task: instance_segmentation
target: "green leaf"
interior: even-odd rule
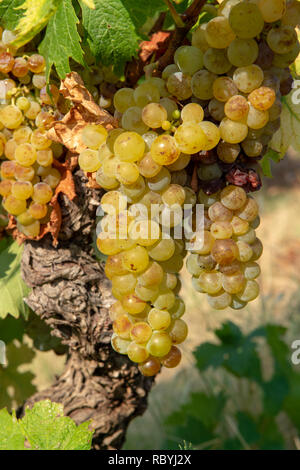
[[[19,346],[13,343],[7,344],[6,351],[7,365],[4,367],[0,366],[0,408],[5,407],[11,409],[12,401],[13,401],[18,405],[22,404],[26,398],[30,397],[36,390],[35,386],[32,385],[32,380],[34,379],[34,375],[30,372],[22,372],[18,369],[25,364],[31,363],[36,354],[26,345]],[[11,393],[7,393],[10,389]]]
[[[89,450],[91,447],[92,431],[88,431],[89,423],[87,422],[77,426],[71,418],[63,416],[63,406],[58,403],[52,403],[49,399],[41,402],[36,403],[32,409],[27,408],[24,416],[20,422],[21,428],[33,450]]]
[[[119,0],[111,0],[108,2],[105,0],[94,0],[96,9],[92,10],[81,1],[83,21],[83,25],[87,33],[87,40],[94,55],[104,66],[113,65],[117,71],[120,71],[127,61],[137,54],[139,36],[136,30],[136,18],[133,18],[126,7],[126,2]]]
[[[30,289],[26,286],[21,277],[20,266],[23,248],[16,242],[9,244],[7,249],[1,251],[0,256],[0,318],[4,318],[9,314],[16,318],[22,315],[26,318],[28,317],[29,310],[23,300],[28,294]]]
[[[272,177],[271,165],[271,161],[272,159],[276,163],[280,161],[281,157],[281,155],[277,152],[271,149],[268,150],[268,151],[259,162],[261,166],[264,175],[270,178]]]
[[[8,30],[14,30],[17,23],[22,17],[24,13],[22,6],[25,0],[0,0],[0,18],[1,24],[5,26]]]
[[[0,450],[25,450],[24,444],[25,438],[20,428],[20,426],[15,416],[14,415],[10,415],[6,409],[2,409],[0,412]]]
[[[46,25],[55,12],[62,0],[24,0],[21,6],[18,7],[15,11],[21,10],[22,14],[18,21],[15,22],[14,27],[14,31],[17,37],[12,43],[14,45],[18,47],[22,46],[34,38]]]
[[[46,59],[47,66],[46,71],[47,80],[49,80],[50,72],[53,65],[54,65],[58,74],[61,79],[65,78],[66,74],[71,71],[69,61],[70,58],[84,66],[85,64],[81,47],[81,39],[77,29],[77,25],[79,21],[77,17],[73,6],[71,0],[60,0],[59,6],[47,25],[46,33],[44,38],[39,47],[39,51]],[[93,11],[89,7],[85,6],[88,11]]]
[[[295,88],[286,96],[282,96],[282,102],[281,125],[279,130],[274,135],[269,145],[271,149],[279,153],[282,159],[290,146],[298,153],[300,150],[300,80],[295,80],[294,82]]]
[[[151,2],[148,0],[138,0],[140,1],[132,0],[123,0],[123,4],[127,10],[129,14],[137,29],[138,30],[145,24],[148,18],[153,18],[156,13],[169,10],[163,0],[151,0]]]

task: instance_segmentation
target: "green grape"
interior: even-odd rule
[[[211,254],[215,261],[220,264],[231,264],[234,260],[238,258],[239,252],[237,243],[230,239],[223,240],[216,240],[211,250]]]
[[[184,123],[178,127],[174,135],[177,146],[180,151],[188,154],[192,154],[197,152],[203,149],[207,143],[207,138],[200,125],[200,123],[190,122],[186,122],[188,123]]]
[[[245,286],[242,291],[235,295],[240,300],[244,302],[248,302],[253,300],[258,297],[259,291],[259,285],[253,280],[248,280],[245,285]]]
[[[26,143],[30,141],[30,138],[32,134],[32,129],[28,126],[22,126],[13,131],[13,137],[14,141],[18,144]]]
[[[33,193],[32,197],[33,201],[42,204],[47,204],[51,199],[53,195],[53,192],[51,188],[48,184],[42,182],[35,184],[33,187]]]
[[[225,103],[219,101],[214,98],[209,101],[208,109],[209,113],[214,120],[219,121],[220,121],[225,117],[224,106]]]
[[[160,371],[161,365],[159,360],[154,357],[150,357],[148,360],[143,363],[139,365],[139,369],[143,376],[150,377],[155,375]]]
[[[53,161],[53,154],[52,149],[45,149],[43,150],[37,150],[37,158],[36,160],[39,165],[44,167],[48,167],[52,165]]]
[[[8,105],[1,108],[0,109],[0,120],[5,127],[9,129],[17,129],[21,124],[23,120],[23,115],[21,111],[17,106],[13,105]]]
[[[150,103],[158,103],[160,98],[160,94],[158,89],[154,84],[147,81],[145,81],[145,82],[138,86],[134,91],[134,99],[137,106],[142,107],[143,107]]]
[[[173,368],[178,366],[181,360],[181,353],[179,349],[175,346],[172,346],[168,354],[161,358],[161,362],[163,366],[169,368]]]
[[[233,74],[233,80],[235,84],[240,91],[244,93],[249,93],[260,86],[263,83],[264,75],[263,71],[258,65],[252,64],[245,67],[240,67],[235,70]]]
[[[174,96],[180,100],[185,100],[191,97],[193,92],[191,86],[191,77],[181,72],[176,72],[171,74],[168,78],[167,83],[167,88],[170,94]]]
[[[222,281],[221,274],[217,272],[202,272],[199,276],[198,280],[198,284],[204,292],[206,292],[210,294],[214,294],[218,292],[219,292],[222,287]]]
[[[227,185],[221,192],[220,196],[220,200],[223,206],[224,206],[228,209],[234,211],[242,208],[245,204],[247,200],[247,196],[245,191],[244,189],[237,186],[231,185]],[[229,220],[227,219],[222,219],[225,220]]]
[[[188,333],[188,328],[186,323],[181,319],[175,319],[170,328],[168,331],[170,337],[173,344],[179,344],[183,342],[186,338]]]
[[[36,129],[31,133],[30,142],[36,150],[44,150],[50,147],[52,142],[51,141],[47,136],[47,132],[45,129],[39,128],[37,129]]]
[[[232,296],[232,301],[230,305],[231,308],[235,310],[239,310],[243,308],[247,305],[247,302],[245,302],[239,299],[235,296]]]
[[[242,147],[245,154],[249,157],[257,157],[261,155],[263,150],[263,144],[257,140],[247,139],[242,142]]]
[[[205,30],[205,36],[206,40],[210,47],[218,49],[226,49],[235,38],[235,34],[232,30],[230,26],[229,22],[227,18],[223,16],[219,16],[210,20],[207,24]]]
[[[259,208],[257,202],[252,198],[247,198],[246,202],[245,203],[240,209],[236,211],[236,215],[242,219],[247,220],[245,221],[250,222],[252,221],[257,217]]]
[[[150,151],[151,146],[153,142],[158,136],[157,132],[154,131],[154,130],[150,130],[141,136],[143,137],[145,144],[145,151],[148,152]]]
[[[226,117],[221,121],[219,128],[221,137],[225,142],[232,144],[236,144],[242,142],[246,138],[248,133],[248,129],[247,125],[241,122],[234,121]]]
[[[153,304],[154,307],[160,310],[166,310],[171,309],[175,302],[175,296],[174,292],[170,289],[164,288],[160,288],[157,297],[154,299]]]
[[[148,248],[148,253],[151,258],[156,261],[165,261],[171,258],[173,255],[175,251],[175,244],[173,239],[171,238],[163,238],[157,242],[152,246]]]
[[[172,341],[169,334],[163,331],[156,331],[158,332],[154,332],[152,336],[148,342],[146,348],[150,355],[154,356],[155,357],[162,357],[169,353],[171,349],[172,345]]]
[[[184,315],[185,311],[185,304],[183,300],[181,298],[177,297],[176,296],[174,305],[169,310],[169,312],[173,320],[179,319],[180,318]],[[177,285],[176,288],[178,285],[177,283]]]
[[[124,267],[123,262],[123,253],[117,253],[119,254],[112,255],[107,258],[105,266],[105,273],[108,278],[108,279],[112,280],[113,277],[116,276],[127,274],[128,270]]]
[[[259,265],[257,263],[249,261],[250,262],[244,263],[243,267],[243,271],[244,275],[247,280],[253,280],[257,278],[260,274],[261,270]]]
[[[28,143],[23,143],[25,144],[21,144],[16,148],[15,153],[15,158],[16,162],[23,166],[28,167],[34,164],[37,158],[37,153],[35,149],[32,145]]]
[[[250,104],[247,119],[247,125],[252,129],[261,129],[268,123],[269,119],[269,112],[267,111],[262,111],[256,108]]]
[[[130,88],[121,88],[114,94],[114,98],[113,100],[114,106],[120,113],[124,113],[127,109],[133,106],[135,106],[134,94],[134,90]]]
[[[134,222],[130,225],[129,232],[130,238],[134,240],[139,244],[143,246],[151,246],[159,240],[161,232],[159,225],[156,221],[146,219],[142,220],[138,220]]]
[[[288,1],[286,6],[286,10],[282,18],[281,19],[281,24],[286,24],[295,27],[300,23],[300,6],[297,0],[291,0],[293,1]]]
[[[90,172],[96,172],[101,166],[101,162],[99,157],[99,153],[95,150],[89,149],[85,149],[79,154],[78,161],[80,167],[83,171]]]
[[[176,139],[176,132],[175,134],[175,138],[167,134],[163,134],[157,137],[154,141],[151,146],[151,155],[154,161],[160,165],[169,165],[175,162],[179,158],[180,153]]]
[[[129,314],[134,315],[140,314],[146,307],[147,303],[143,301],[134,293],[130,294],[128,294],[122,298],[121,302],[123,307]]]
[[[229,14],[229,23],[232,29],[237,36],[244,39],[253,38],[259,35],[263,29],[264,25],[264,20],[260,11],[258,7],[255,3],[245,2],[241,2],[232,7]]]
[[[10,160],[14,160],[15,158],[15,153],[17,146],[17,142],[13,139],[9,139],[6,143],[5,141],[4,149],[4,153],[6,158]]]
[[[99,154],[101,161],[107,157],[111,156],[111,155],[114,151],[114,144],[118,136],[124,132],[126,132],[121,128],[116,128],[118,129],[113,129],[108,132],[108,135],[105,144],[102,144],[99,149]]]
[[[164,275],[163,270],[159,263],[155,262],[150,262],[148,266],[145,271],[141,273],[138,277],[138,280],[139,284],[145,287],[149,287],[154,285],[158,285],[162,282],[163,278]]]
[[[261,255],[263,251],[263,246],[260,240],[259,239],[255,239],[257,240],[251,245],[252,252],[253,252],[252,256],[251,261],[255,261],[260,258]]]
[[[138,180],[139,176],[139,171],[138,166],[134,163],[122,161],[117,164],[116,170],[116,174],[115,174],[120,183],[124,185],[129,185],[133,184]]]
[[[174,100],[167,97],[163,97],[159,102],[160,105],[164,107],[167,112],[167,118],[169,121],[172,120],[173,116],[173,112],[177,110],[178,108],[176,103]],[[151,147],[150,145],[149,148]]]
[[[137,343],[143,344],[147,342],[151,338],[152,334],[152,329],[150,325],[147,324],[149,323],[143,322],[137,322],[131,326],[130,335],[131,340],[136,342]]]
[[[225,104],[224,110],[225,112],[226,117],[233,121],[242,121],[246,119],[249,111],[249,105],[247,99],[242,96],[237,94],[237,95],[231,97]]]
[[[17,164],[16,164],[14,169],[14,173],[13,174],[16,179],[22,181],[32,181],[35,175],[35,172],[33,167],[29,166],[30,167],[25,167],[21,165]]]
[[[205,33],[207,25],[207,23],[204,23],[199,25],[197,29],[193,31],[192,36],[192,46],[199,48],[203,53],[210,47],[206,39],[206,35]]]
[[[231,238],[233,232],[232,227],[230,222],[226,221],[219,221],[213,223],[210,230],[212,234],[215,239],[224,239]]]
[[[231,64],[237,67],[241,67],[248,66],[254,63],[257,59],[259,50],[257,42],[253,38],[248,39],[236,38],[230,44],[227,51],[228,58]]]
[[[135,291],[136,295],[142,300],[147,302],[151,301],[152,302],[156,299],[159,293],[159,289],[158,286],[153,286],[147,287],[137,284]]]
[[[245,234],[248,230],[249,228],[249,224],[247,221],[240,218],[236,216],[234,216],[231,221],[231,225],[233,230],[233,234],[238,236],[241,235]]]
[[[209,254],[215,242],[215,240],[210,232],[206,230],[203,231],[203,236],[202,236],[198,234],[194,235],[191,240],[191,250],[200,255],[205,255]]]
[[[147,251],[144,247],[140,246],[137,246],[127,251],[124,253],[123,260],[123,264],[125,268],[129,271],[134,273],[138,273],[144,271],[147,267],[149,263],[149,257]]]
[[[203,54],[199,48],[192,46],[180,46],[176,51],[174,57],[174,61],[182,73],[192,75],[203,67]]]
[[[157,103],[150,103],[144,107],[142,113],[142,118],[145,124],[151,128],[155,128],[154,129],[162,127],[162,123],[167,120],[167,112],[166,110],[161,104]]]
[[[176,204],[178,204],[181,206],[184,204],[185,200],[185,190],[179,185],[175,184],[171,184],[162,194],[162,199],[163,203],[171,207]]]
[[[244,276],[241,272],[238,272],[231,275],[226,274],[222,274],[222,286],[225,291],[226,292],[230,294],[236,294],[241,291],[244,287],[246,283],[246,280]]]
[[[83,128],[81,136],[82,138],[83,143],[88,147],[95,150],[99,149],[100,146],[104,143],[105,143],[108,133],[104,127],[102,125],[98,124],[88,124]]]
[[[169,94],[166,87],[166,83],[164,79],[157,77],[149,77],[151,78],[147,78],[146,81],[147,83],[151,83],[153,85],[159,90],[161,98],[162,97],[168,97],[169,95]]]
[[[99,168],[99,169],[96,173],[96,182],[103,188],[107,190],[109,190],[117,188],[119,185],[119,184],[118,180],[114,177],[104,174],[103,169],[104,168]]]
[[[32,196],[33,192],[33,187],[30,181],[15,181],[12,185],[11,189],[11,193],[16,199],[25,200],[26,200]]]
[[[232,66],[227,57],[225,50],[221,49],[210,48],[204,53],[203,62],[204,60],[204,65],[209,72],[220,75],[225,74],[230,70]]]
[[[203,109],[199,104],[195,103],[189,103],[182,108],[181,114],[181,118],[183,122],[188,122],[193,121],[198,122],[198,123],[202,121],[204,117],[204,113]]]
[[[24,234],[26,236],[32,238],[38,237],[40,233],[40,222],[37,220],[26,226],[18,223],[17,226],[18,230]]]
[[[253,251],[251,247],[248,243],[241,241],[237,241],[236,244],[238,249],[238,253],[237,258],[238,260],[244,263],[250,260],[251,259],[253,255]]]
[[[111,344],[113,349],[120,354],[122,354],[126,355],[127,353],[128,348],[130,344],[130,340],[126,340],[120,337],[115,333],[114,332],[111,338]]]
[[[116,139],[114,145],[114,152],[117,157],[122,161],[129,162],[134,162],[141,159],[144,153],[145,149],[145,144],[144,140],[138,133],[134,132],[122,132]]]
[[[162,78],[163,80],[167,80],[170,75],[174,73],[179,71],[179,69],[177,65],[175,64],[170,64],[166,66],[162,72]]]
[[[186,266],[187,270],[191,275],[196,276],[198,277],[203,271],[203,270],[199,264],[198,261],[198,255],[196,254],[190,254],[187,258],[186,262]]]
[[[232,301],[232,298],[230,294],[226,292],[222,291],[218,293],[213,295],[207,295],[207,299],[210,306],[215,309],[217,310],[221,310],[226,308],[230,306]]]
[[[225,102],[229,100],[229,98],[230,98],[238,93],[238,90],[232,79],[229,77],[218,77],[213,83],[213,93],[215,98],[219,101]]]
[[[215,222],[218,221],[231,221],[233,216],[233,212],[227,207],[222,204],[221,202],[217,201],[209,207],[208,211],[208,215],[211,221]]]
[[[215,73],[211,73],[210,71],[205,70],[201,70],[193,75],[191,83],[192,92],[197,98],[205,100],[213,98],[213,83],[217,77]],[[187,121],[187,120],[182,117],[183,121]],[[189,106],[191,105],[186,105]]]
[[[281,19],[285,12],[286,6],[286,0],[258,0],[258,6],[261,12],[263,19],[266,23],[272,23]]]
[[[268,110],[274,104],[276,97],[274,90],[270,88],[266,87],[261,87],[249,93],[248,99],[252,106],[259,110],[264,111]]]
[[[231,144],[227,142],[223,141],[220,141],[217,147],[217,153],[220,160],[226,163],[233,163],[237,158],[240,152],[240,146],[237,144]]]
[[[133,325],[133,322],[126,313],[122,315],[120,315],[114,320],[113,325],[113,330],[115,334],[116,334],[123,339],[129,340],[130,339],[130,335],[131,329]]]
[[[2,200],[2,204],[5,210],[10,214],[17,216],[21,214],[26,211],[26,201],[24,200],[17,199],[12,195],[11,194]]]
[[[137,200],[145,193],[146,187],[144,179],[140,176],[134,184],[125,186],[126,185],[121,185],[121,189],[122,191],[127,197],[128,202],[131,203]]]
[[[137,132],[139,134],[143,134],[148,131],[148,126],[143,122],[142,117],[142,110],[139,106],[134,106],[127,109],[122,116],[121,122],[122,128],[126,129],[125,130]]]
[[[17,216],[17,221],[20,225],[25,226],[27,226],[32,224],[36,221],[35,220],[30,214],[28,208],[26,211]]]
[[[169,326],[171,322],[171,318],[170,313],[166,310],[160,310],[156,308],[153,308],[149,311],[148,316],[148,321],[150,325],[153,330],[166,330]]]
[[[112,215],[119,213],[127,208],[127,200],[125,196],[119,191],[109,191],[102,196],[101,201],[101,206],[104,212],[105,212]]]
[[[128,294],[134,290],[137,283],[137,281],[136,277],[132,274],[125,274],[123,275],[117,275],[112,278],[112,284],[113,288],[117,289],[121,294]]]
[[[216,125],[209,121],[203,121],[199,123],[199,124],[202,130],[203,130],[207,140],[205,146],[204,144],[203,150],[206,151],[210,150],[217,146],[218,143],[220,139],[220,133],[219,129]]]
[[[11,180],[2,180],[4,181],[0,181],[0,194],[2,197],[6,197],[10,195],[11,194],[12,184],[13,184]]]
[[[128,345],[127,350],[127,354],[130,360],[137,363],[141,363],[145,362],[148,358],[149,354],[145,347],[133,341]]]

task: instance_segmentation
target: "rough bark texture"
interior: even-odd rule
[[[31,406],[37,401],[48,398],[64,405],[65,413],[79,423],[92,419],[92,426],[95,430],[93,442],[94,449],[119,449],[123,444],[128,424],[134,417],[143,413],[146,409],[147,397],[153,380],[144,378],[127,358],[115,353],[110,346],[111,324],[108,314],[108,308],[112,301],[109,282],[105,278],[103,268],[92,256],[91,235],[94,229],[96,207],[99,203],[101,192],[86,187],[86,179],[79,170],[75,175],[77,198],[72,202],[62,196],[61,201],[63,220],[61,232],[61,241],[58,248],[53,248],[50,239],[46,238],[38,242],[26,242],[22,262],[22,272],[24,280],[32,289],[26,303],[51,327],[54,335],[60,338],[69,349],[68,358],[64,372],[51,387],[32,396],[24,405]]]

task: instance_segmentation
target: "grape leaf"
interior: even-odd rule
[[[274,135],[269,145],[272,150],[279,153],[281,158],[283,158],[290,145],[296,151],[300,151],[300,80],[294,80],[294,86],[298,88],[294,88],[289,95],[282,97],[282,102],[281,125],[279,130]]]
[[[4,250],[0,252],[0,318],[4,318],[9,314],[16,318],[22,315],[26,318],[28,317],[29,310],[23,300],[29,293],[29,288],[26,286],[21,277],[20,264],[23,249],[17,242],[13,242]]]
[[[11,43],[19,48],[34,38],[46,25],[55,12],[62,0],[25,0],[15,11],[21,10],[22,15],[13,27],[17,38]]]
[[[46,59],[47,66],[46,71],[47,80],[49,79],[51,68],[54,65],[60,78],[65,78],[66,74],[71,71],[69,63],[69,59],[71,58],[82,65],[85,65],[83,54],[81,47],[81,39],[77,29],[77,25],[79,21],[75,13],[71,0],[61,0],[59,6],[47,25],[45,36],[39,47],[39,51]],[[90,11],[90,8],[86,6],[87,11]]]
[[[36,390],[35,386],[31,384],[34,376],[30,371],[22,372],[18,369],[25,364],[31,363],[35,355],[34,351],[26,345],[18,345],[11,343],[6,346],[6,356],[7,362],[5,367],[0,366],[0,407],[6,407],[10,409],[13,401],[19,406],[27,398],[31,396]],[[11,394],[7,392],[11,390]]]
[[[262,169],[264,175],[270,178],[272,177],[271,165],[271,161],[272,159],[276,163],[280,161],[281,157],[279,153],[271,149],[268,150],[268,151],[259,162]]]
[[[14,30],[15,26],[23,15],[25,11],[21,8],[25,0],[0,0],[0,20],[2,25],[5,25],[6,29]]]
[[[71,418],[63,416],[63,406],[58,403],[52,403],[49,399],[41,402],[36,403],[32,409],[27,408],[24,416],[20,422],[20,426],[30,445],[33,450],[89,450],[91,447],[92,431],[88,430],[89,422],[83,423],[77,427]]]
[[[24,444],[25,438],[20,428],[20,426],[15,416],[16,415],[10,415],[6,409],[2,409],[0,412],[0,450],[24,450]]]
[[[87,40],[94,56],[104,65],[114,65],[119,72],[126,62],[130,60],[136,54],[138,47],[139,36],[136,30],[136,17],[134,20],[126,7],[125,2],[120,0],[111,0],[108,2],[105,0],[94,0],[95,4],[95,10],[89,8],[81,1],[83,21],[83,25],[87,33]]]
[[[136,27],[139,30],[146,22],[149,17],[152,18],[158,12],[167,11],[168,9],[165,3],[161,0],[151,0],[151,2],[147,0],[138,0],[140,1],[132,0],[123,0],[122,4],[123,3]]]

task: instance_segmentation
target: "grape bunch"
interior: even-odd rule
[[[100,201],[103,212],[97,242],[99,250],[107,256],[105,271],[112,284],[112,292],[116,300],[109,311],[113,325],[112,347],[138,364],[140,371],[147,376],[156,375],[161,366],[174,367],[179,363],[181,354],[177,346],[187,337],[187,326],[182,317],[185,307],[179,295],[180,283],[178,277],[188,248],[189,253],[186,264],[196,291],[207,294],[210,305],[216,309],[227,308],[240,309],[258,296],[259,288],[256,280],[261,271],[257,262],[262,252],[262,245],[255,232],[259,224],[258,206],[254,198],[246,193],[259,189],[260,179],[253,168],[264,153],[272,136],[279,126],[281,110],[281,96],[289,92],[291,85],[288,67],[299,53],[299,45],[290,10],[296,3],[279,0],[260,0],[256,1],[224,0],[218,8],[213,7],[214,17],[193,32],[191,45],[179,46],[174,55],[174,63],[167,65],[159,76],[149,75],[149,70],[135,89],[124,87],[117,90],[113,97],[114,115],[119,122],[119,128],[108,131],[101,125],[89,124],[82,130],[82,140],[86,147],[79,155],[79,164],[82,170],[91,175],[106,192]],[[197,204],[204,205],[204,217],[199,221],[197,217]]]
[[[59,98],[59,90],[54,84],[50,85],[50,95],[47,90],[45,71],[45,60],[41,55],[34,53],[25,53],[21,56],[16,56],[5,42],[11,39],[10,31],[3,30],[0,46],[0,100],[0,158],[2,162],[0,168],[1,179],[0,184],[0,194],[3,198],[2,205],[9,215],[13,215],[16,219],[18,230],[26,236],[33,238],[40,234],[41,225],[47,223],[50,219],[51,208],[48,204],[51,200],[53,193],[61,178],[60,172],[53,166],[54,160],[62,155],[62,146],[51,141],[47,136],[47,130],[54,121],[59,118],[60,113],[55,109]]]

